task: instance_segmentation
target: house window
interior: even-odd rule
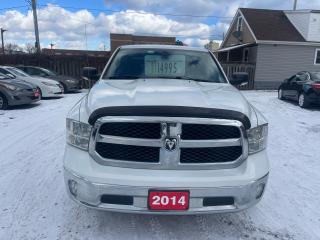
[[[243,19],[240,15],[240,17],[238,17],[237,26],[237,31],[242,31],[243,27]]]
[[[320,49],[316,49],[315,56],[314,64],[320,64]]]
[[[244,55],[243,60],[244,62],[248,62],[249,60],[249,49],[244,49],[244,53],[243,57]]]

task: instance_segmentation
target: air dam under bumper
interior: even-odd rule
[[[96,164],[90,157],[87,152],[67,146],[65,157],[65,164],[64,173],[67,192],[72,199],[88,207],[116,212],[135,213],[164,214],[184,215],[191,214],[201,214],[225,212],[234,212],[246,209],[256,204],[262,198],[268,178],[268,170],[269,168],[266,153],[264,151],[250,156],[242,165],[234,169],[220,170],[202,170],[194,171],[194,174],[190,174],[191,171],[182,171],[178,170],[169,172],[164,170],[133,169],[104,166],[105,170],[102,173],[100,164],[98,170]],[[150,189],[173,190],[190,190],[190,197],[189,210],[185,211],[149,211],[147,202],[148,192]],[[129,204],[117,204],[103,203],[100,198],[104,195],[131,197],[133,201]],[[222,197],[228,197],[233,199],[233,203],[204,206],[204,198],[220,198]],[[71,170],[71,168],[77,171],[86,171],[84,175]],[[142,170],[146,176],[140,176]],[[86,158],[86,164],[82,164],[84,159]],[[96,172],[92,177],[92,172]],[[78,158],[75,152],[78,152]],[[103,174],[105,177],[101,178]],[[163,174],[159,173],[160,170]]]

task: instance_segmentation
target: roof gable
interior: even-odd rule
[[[304,38],[298,31],[290,21],[282,10],[273,10],[259,9],[241,8],[239,9],[246,20],[257,40],[270,41],[284,41],[301,42],[305,42]]]
[[[249,43],[254,43],[258,42],[254,35],[248,24],[240,11],[240,9],[239,8],[233,18],[232,22],[231,22],[227,32],[221,44],[221,48],[237,45]],[[238,23],[238,19],[241,17],[243,19],[241,36],[239,38],[233,35],[234,32],[237,31]]]

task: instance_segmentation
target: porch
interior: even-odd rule
[[[239,89],[246,90],[254,89],[255,73],[256,65],[257,49],[257,45],[253,43],[249,43],[251,44],[246,44],[238,45],[221,49],[215,52],[215,53],[227,76],[231,79],[233,72],[244,72],[248,73],[249,77],[249,81],[246,85],[239,87]]]

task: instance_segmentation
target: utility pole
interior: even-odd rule
[[[54,55],[54,52],[53,47],[56,45],[54,43],[50,43],[51,50],[51,54]]]
[[[40,53],[41,49],[40,48],[40,42],[39,37],[38,22],[37,15],[36,4],[36,0],[32,0],[32,7],[33,13],[34,25],[35,35],[36,43],[35,41],[35,46],[37,50],[37,53]]]
[[[85,24],[84,27],[85,41],[85,46],[86,50],[88,50],[87,41],[87,24]]]
[[[2,53],[5,54],[4,44],[3,33],[8,30],[1,28],[1,34],[2,48]]]
[[[294,4],[293,8],[294,12],[297,8],[297,0],[294,0]]]

